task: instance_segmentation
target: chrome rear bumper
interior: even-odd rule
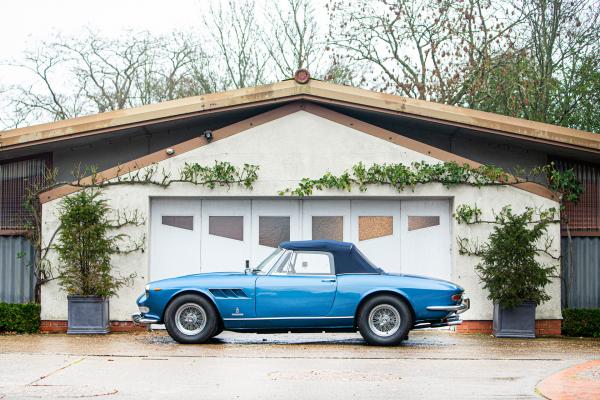
[[[461,303],[457,305],[447,306],[429,306],[425,308],[430,311],[445,311],[460,314],[466,311],[470,308],[470,301],[468,298],[464,298]]]
[[[434,328],[459,325],[463,322],[457,317],[459,316],[455,316],[450,318],[442,320],[438,322],[424,322],[415,324],[412,329]]]
[[[458,325],[462,323],[460,319],[458,314],[462,313],[466,311],[470,308],[470,300],[467,298],[463,298],[460,304],[448,306],[430,306],[426,307],[427,310],[432,311],[444,311],[449,313],[445,318],[437,321],[430,321],[418,323],[415,324],[412,329],[432,328]]]
[[[137,312],[138,313],[133,313],[131,316],[133,322],[137,324],[159,324],[160,322],[156,319],[142,317],[141,313]]]

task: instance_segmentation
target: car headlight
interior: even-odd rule
[[[150,311],[149,307],[144,306],[140,306],[138,307],[140,312],[144,314],[149,312]]]

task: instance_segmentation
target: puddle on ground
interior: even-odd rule
[[[363,339],[358,335],[343,335],[336,334],[333,337],[325,333],[321,334],[262,334],[256,334],[250,333],[244,334],[227,332],[206,342],[209,345],[240,345],[244,344],[249,345],[318,345],[367,346]],[[420,347],[455,346],[455,343],[431,338],[418,337],[413,339],[405,340],[401,345],[407,347]],[[156,332],[146,336],[138,337],[138,340],[144,343],[155,345],[178,345],[178,343],[172,339],[164,332]]]

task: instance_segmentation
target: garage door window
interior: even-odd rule
[[[211,235],[218,236],[235,240],[243,241],[243,216],[209,216],[209,234]]]
[[[173,227],[188,230],[193,230],[193,216],[172,216],[162,215],[162,224]]]
[[[359,216],[359,240],[361,241],[393,235],[393,216]]]
[[[312,216],[312,240],[332,240],[343,241],[343,216]]]
[[[408,231],[410,231],[422,229],[440,225],[440,216],[408,216]]]
[[[281,242],[288,241],[290,240],[290,217],[284,216],[259,216],[259,245],[270,247],[277,248]]]

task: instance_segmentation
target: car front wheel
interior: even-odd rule
[[[165,313],[165,326],[170,336],[179,343],[188,344],[194,344],[203,343],[213,336],[218,327],[218,317],[213,305],[207,300],[200,296],[192,294],[186,294],[174,299],[168,307]]]
[[[412,324],[412,314],[407,304],[403,301],[393,296],[387,295],[381,295],[369,299],[361,308],[358,318],[358,326],[361,334],[367,343],[372,345],[387,346],[398,345],[407,336]]]

